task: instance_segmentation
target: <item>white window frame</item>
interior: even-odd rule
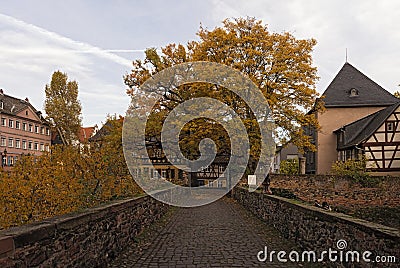
[[[15,139],[15,148],[20,149],[21,147],[21,143],[20,139]]]
[[[6,137],[1,137],[1,146],[6,147],[7,140]]]
[[[14,146],[14,139],[12,138],[8,138],[8,146],[9,148],[13,148]]]

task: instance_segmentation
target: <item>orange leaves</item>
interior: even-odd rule
[[[22,156],[10,172],[0,171],[0,229],[40,220],[50,217],[75,211],[82,208],[96,205],[117,198],[130,197],[142,192],[131,177],[127,168],[123,154],[121,142],[122,128],[122,120],[116,119],[112,121],[109,133],[100,144],[88,144],[80,146],[57,146],[52,148],[51,153],[46,153],[41,156]]]
[[[163,48],[160,56],[155,49],[148,49],[145,61],[135,61],[131,74],[125,76],[125,84],[130,87],[129,94],[133,94],[149,76],[163,69],[183,62],[194,61],[210,61],[225,64],[239,70],[249,76],[262,92],[268,101],[276,124],[281,130],[277,137],[283,140],[293,140],[302,150],[315,149],[314,145],[309,142],[307,137],[300,129],[304,127],[319,128],[318,122],[312,118],[311,109],[318,111],[323,108],[319,105],[314,106],[316,99],[319,95],[314,84],[318,81],[317,70],[312,64],[312,52],[316,43],[316,39],[297,39],[289,32],[275,33],[269,32],[268,28],[262,21],[247,16],[247,18],[226,19],[221,26],[209,30],[201,26],[197,34],[199,41],[188,41],[187,46],[171,44]],[[177,100],[185,100],[201,96],[198,90],[208,91],[207,95],[213,97],[216,93],[209,93],[215,89],[210,86],[187,85],[176,90],[174,99],[165,101],[163,105],[170,108],[177,104]],[[235,111],[243,110],[244,105],[238,97],[231,94],[222,93],[224,102],[232,106]],[[250,116],[242,113],[243,118],[249,118]]]

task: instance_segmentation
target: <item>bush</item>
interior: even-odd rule
[[[281,161],[280,166],[279,172],[282,174],[289,175],[295,175],[299,173],[299,164],[298,159],[289,159]]]
[[[375,186],[377,182],[373,177],[372,178],[366,168],[368,159],[364,156],[360,159],[351,159],[344,161],[337,161],[332,165],[331,172],[334,175],[343,176],[351,178],[355,182],[360,183],[361,185],[366,187]]]

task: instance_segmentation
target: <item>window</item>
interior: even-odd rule
[[[386,130],[389,132],[393,132],[394,130],[394,122],[387,122],[386,125]]]
[[[20,121],[16,121],[15,123],[15,127],[16,129],[20,129]]]
[[[12,156],[8,156],[8,166],[13,166],[14,162],[14,157]]]
[[[50,131],[49,128],[46,128],[46,135],[50,136],[48,135],[50,135]]]
[[[40,144],[40,151],[44,151],[44,144]]]
[[[5,137],[1,137],[1,146],[4,146],[2,147],[6,146],[6,138]]]
[[[13,147],[13,138],[9,138],[8,143],[8,147],[11,147],[9,148]]]
[[[355,97],[359,95],[358,90],[354,88],[353,87],[350,91],[350,97]]]
[[[45,145],[45,149],[48,153],[50,150],[50,148],[48,144]]]
[[[6,156],[2,156],[2,162],[3,166],[7,166],[7,160]]]
[[[41,134],[44,135],[45,133],[44,127],[41,127]]]
[[[6,118],[1,118],[1,124],[2,126],[6,126]]]
[[[0,103],[0,108],[3,109],[4,109],[4,103],[2,99]]]
[[[20,139],[16,139],[15,142],[15,148],[20,149],[21,147]]]
[[[27,123],[23,123],[23,130],[26,131],[27,131]]]
[[[29,132],[33,132],[33,125],[31,124],[29,124]]]
[[[34,144],[34,150],[38,151],[39,149],[39,145],[36,141]]]
[[[23,140],[22,143],[22,147],[25,151],[27,148],[27,144],[26,140]]]
[[[35,133],[39,133],[39,126],[35,125]]]
[[[9,126],[11,128],[15,127],[14,126],[13,122],[14,123],[15,122],[11,119],[9,119],[8,127]]]
[[[30,141],[28,143],[28,149],[31,150],[32,150],[33,143],[34,142]]]
[[[18,160],[18,156],[14,156],[14,162],[15,164]]]

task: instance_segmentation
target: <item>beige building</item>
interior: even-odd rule
[[[49,151],[51,142],[51,136],[49,124],[43,117],[40,111],[38,111],[30,104],[28,99],[23,100],[4,94],[4,91],[0,88],[0,151],[2,167],[6,169],[14,165],[20,155],[24,154],[37,155],[41,155],[43,151]]]
[[[310,152],[306,153],[306,173],[317,174],[325,174],[329,172],[333,163],[337,160],[342,159],[342,153],[338,153],[344,149],[339,146],[336,131],[363,118],[397,103],[399,100],[350,64],[346,62],[339,72],[322,95],[322,98],[318,101],[323,101],[327,110],[316,115],[318,119],[321,129],[319,132],[311,131],[310,135],[312,135],[318,151],[314,153]],[[361,148],[360,153],[366,153]]]
[[[358,159],[362,153],[367,157],[367,166],[370,171],[383,175],[400,175],[400,102],[397,103],[342,127],[335,131],[337,140],[338,158],[343,161],[350,159]]]

